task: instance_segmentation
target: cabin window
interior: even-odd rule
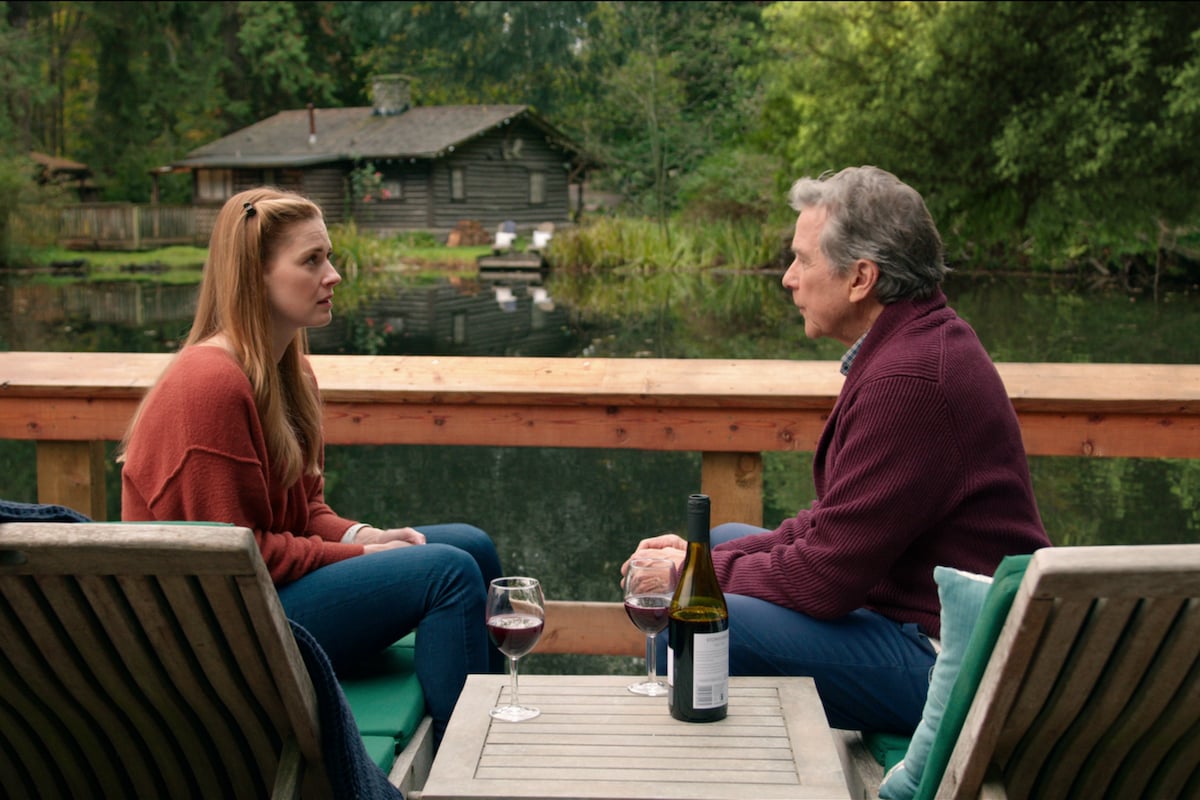
[[[197,171],[197,200],[203,202],[223,202],[233,195],[233,175],[231,169],[208,169]]]
[[[467,313],[464,311],[455,311],[452,316],[452,342],[455,344],[465,344],[467,341]]]
[[[381,186],[380,199],[386,201],[396,201],[404,199],[403,190],[403,182],[397,178],[392,179],[383,179]]]
[[[465,169],[461,167],[456,167],[451,169],[450,173],[451,183],[451,200],[457,202],[462,202],[466,200],[465,177]]]
[[[545,204],[545,173],[539,172],[529,172],[529,203],[535,205]]]

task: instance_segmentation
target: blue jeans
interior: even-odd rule
[[[464,523],[417,527],[426,536],[427,544],[382,551],[329,564],[277,590],[287,617],[311,632],[339,673],[382,650],[417,629],[415,667],[439,740],[469,673],[503,672],[504,659],[490,644],[485,627],[486,585],[502,572],[495,546],[484,531]]]
[[[921,717],[936,651],[914,624],[901,624],[864,608],[836,620],[820,620],[760,599],[726,593],[730,622],[730,675],[785,675],[813,677],[831,728],[912,734]],[[712,545],[765,530],[738,522],[716,526],[711,533]],[[666,635],[660,635],[658,665],[666,665]]]

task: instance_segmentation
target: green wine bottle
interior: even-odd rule
[[[675,719],[691,722],[710,722],[725,718],[728,706],[728,655],[729,639],[727,606],[715,574],[710,551],[710,497],[694,493],[688,500],[687,533],[688,548],[669,610],[668,696],[670,712]]]

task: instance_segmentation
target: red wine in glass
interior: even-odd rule
[[[665,629],[668,621],[668,613],[672,595],[635,595],[624,598],[624,607],[627,614],[635,626],[645,634],[656,634]]]
[[[668,691],[668,685],[657,677],[655,636],[665,629],[669,621],[669,610],[677,580],[677,568],[671,558],[649,557],[640,557],[630,561],[624,582],[624,607],[629,618],[646,636],[646,679],[629,685],[628,690],[637,694],[652,696],[665,695]]]
[[[540,713],[539,709],[521,705],[518,698],[518,660],[534,648],[544,630],[544,597],[539,580],[527,577],[514,576],[494,579],[489,586],[487,598],[485,623],[492,643],[509,658],[511,680],[509,702],[499,704],[488,711],[492,718],[513,722],[536,718]]]
[[[511,658],[519,658],[529,652],[535,646],[543,631],[544,623],[542,619],[530,615],[518,614],[498,614],[487,619],[487,628],[492,641],[499,650]],[[664,610],[663,623],[665,627],[666,619]]]

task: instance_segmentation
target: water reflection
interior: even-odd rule
[[[331,503],[346,515],[391,525],[466,520],[492,532],[508,571],[540,577],[550,599],[620,600],[617,568],[640,537],[682,528],[685,496],[700,486],[699,454],[565,449],[343,446],[329,448],[327,492]],[[569,356],[583,351],[607,357],[838,358],[839,345],[808,342],[772,275],[736,287],[711,278],[698,285],[653,286],[665,298],[621,317],[593,308],[584,313],[566,298],[623,298],[630,287],[546,285],[546,298],[516,287],[504,297],[489,287],[433,286],[379,299],[364,312],[394,332],[380,341],[388,352]],[[1200,363],[1200,340],[1195,331],[1200,296],[1194,291],[1169,292],[1159,304],[1120,294],[1081,294],[1044,281],[957,279],[947,285],[952,304],[976,329],[996,361],[1062,361]],[[1200,542],[1200,460],[1035,458],[1030,461],[1039,505],[1051,538],[1058,544]],[[174,349],[191,319],[189,300],[174,287],[143,286],[135,301],[104,288],[86,299],[66,290],[36,296],[0,286],[0,344],[4,349],[141,351]],[[772,525],[812,501],[810,453],[770,453],[765,456],[764,520]],[[29,503],[36,499],[35,452],[31,442],[0,441],[0,496]],[[639,673],[640,660],[583,656],[533,656],[521,667],[532,672],[579,671]],[[312,337],[315,351],[354,352],[353,331],[345,317]],[[119,515],[119,481],[110,457],[107,487],[110,518]],[[105,315],[118,312],[135,314],[132,324],[112,324]]]
[[[397,287],[367,299],[351,313],[337,314],[331,326],[310,330],[310,345],[315,353],[394,353],[523,356],[555,356],[567,354],[578,346],[567,307],[557,304],[546,287],[524,283],[439,282],[425,285]],[[133,282],[48,284],[14,281],[0,284],[0,348],[9,350],[168,351],[176,348],[189,327],[196,305],[197,286]]]
[[[158,352],[173,349],[190,325],[196,302],[196,287],[135,281],[106,283],[79,282],[55,284],[10,280],[0,282],[0,349],[19,351],[55,351]]]

